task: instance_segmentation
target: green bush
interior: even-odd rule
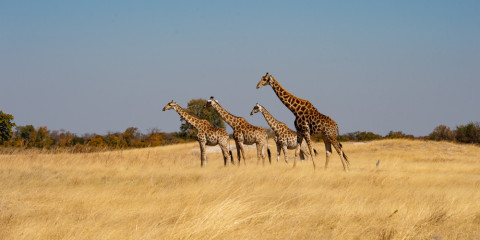
[[[360,132],[361,131],[355,131],[357,132],[348,133],[344,135],[344,139],[345,138],[355,141],[368,141],[382,139],[382,136],[374,133],[372,132],[368,132],[364,131]]]
[[[13,115],[8,114],[4,113],[0,110],[0,144],[2,144],[7,141],[8,141],[12,138],[13,134],[12,128],[15,127],[15,123],[13,121],[14,118]]]
[[[391,131],[384,137],[387,139],[396,139],[401,138],[414,139],[414,137],[413,135],[409,135],[405,134],[401,131]]]
[[[472,122],[466,125],[461,125],[456,127],[456,135],[455,139],[459,142],[466,143],[480,143],[480,125],[478,122],[474,123]]]
[[[436,127],[433,132],[429,134],[428,138],[429,140],[442,141],[453,141],[455,140],[456,132],[451,130],[450,128],[444,125],[440,125]]]

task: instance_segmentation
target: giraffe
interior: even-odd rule
[[[204,107],[213,107],[220,115],[224,120],[228,124],[232,127],[233,131],[233,136],[236,145],[239,165],[240,165],[241,157],[243,157],[244,166],[246,165],[244,148],[244,144],[249,145],[256,144],[257,152],[257,165],[259,162],[261,156],[262,160],[262,164],[265,165],[265,161],[264,146],[266,146],[270,164],[271,164],[271,156],[270,151],[268,148],[268,136],[266,132],[263,128],[251,125],[244,118],[235,116],[231,114],[222,107],[220,105],[212,96],[207,102]]]
[[[329,117],[318,112],[318,111],[309,101],[296,97],[283,88],[274,77],[267,72],[265,76],[263,76],[257,85],[257,89],[263,86],[270,85],[277,96],[288,109],[296,116],[295,123],[295,127],[297,131],[297,147],[295,153],[294,168],[296,164],[296,157],[299,153],[301,144],[304,138],[306,140],[312,160],[314,169],[315,169],[315,163],[313,160],[313,145],[310,137],[315,134],[320,133],[324,141],[326,152],[325,170],[328,168],[329,159],[332,152],[331,146],[333,146],[339,155],[345,172],[349,170],[348,166],[349,164],[348,158],[342,150],[342,145],[337,141],[338,127],[336,123]]]
[[[285,162],[288,163],[287,153],[287,149],[296,149],[297,143],[297,133],[289,128],[285,123],[281,122],[276,119],[261,105],[257,103],[251,111],[250,115],[253,115],[258,112],[262,113],[270,127],[271,127],[275,134],[275,141],[277,148],[277,161],[278,163],[282,150],[283,150]],[[304,155],[309,157],[308,148],[306,142],[302,142],[300,149],[300,159],[305,159]],[[314,152],[316,156],[316,151],[314,148]]]
[[[224,160],[224,164],[226,167],[228,160],[228,156],[230,156],[232,164],[234,164],[233,155],[229,147],[229,136],[225,129],[215,127],[205,119],[201,119],[197,117],[190,114],[172,100],[163,109],[163,111],[173,109],[188,123],[198,130],[197,139],[199,143],[201,152],[201,168],[206,164],[206,146],[214,146],[218,144],[221,148]]]

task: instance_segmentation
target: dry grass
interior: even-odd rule
[[[480,239],[480,147],[448,143],[400,140],[385,140],[361,144],[344,143],[344,148],[352,163],[351,173],[344,173],[337,155],[332,155],[330,169],[324,171],[322,167],[314,171],[311,162],[301,162],[295,170],[283,162],[256,166],[255,150],[248,150],[247,167],[224,167],[221,153],[210,153],[207,169],[199,169],[200,162],[195,143],[145,149],[83,154],[44,154],[33,151],[0,156],[0,239]],[[324,165],[324,152],[316,158],[318,166]],[[377,160],[381,160],[379,168],[374,167]],[[317,142],[316,149],[324,149]]]

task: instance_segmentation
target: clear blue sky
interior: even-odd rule
[[[290,92],[301,98],[310,100],[320,112],[333,118],[339,124],[341,134],[359,130],[384,134],[393,129],[418,136],[430,133],[436,125],[443,124],[452,127],[472,121],[480,121],[480,113],[478,109],[480,84],[480,1],[190,1],[1,1],[0,6],[0,110],[14,115],[17,125],[47,126],[51,130],[65,129],[79,134],[96,132],[102,134],[108,131],[123,131],[132,125],[143,131],[155,127],[167,132],[179,130],[179,116],[173,111],[161,112],[162,107],[172,99],[184,107],[190,99],[215,97],[233,114],[244,117],[255,125],[268,126],[261,115],[248,115],[256,102],[260,103],[279,119],[293,128],[294,117],[281,103],[270,88],[255,89],[257,82],[268,70]]]

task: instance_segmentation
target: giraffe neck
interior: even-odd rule
[[[281,86],[276,79],[272,76],[273,80],[274,81],[270,84],[272,88],[278,97],[287,108],[289,108],[292,113],[296,115],[297,110],[294,106],[294,104],[297,100],[298,103],[301,99],[297,98],[297,97],[290,93]]]
[[[267,122],[274,132],[278,132],[277,131],[279,127],[279,123],[282,123],[276,119],[262,106],[261,105],[262,109],[261,111]]]
[[[193,127],[198,128],[199,124],[199,121],[194,121],[200,119],[192,115],[186,111],[181,107],[177,105],[174,108],[177,113],[188,123],[193,126]]]
[[[234,121],[239,117],[237,117],[231,114],[218,104],[218,102],[212,105],[215,109],[220,115],[223,119],[228,124],[233,128],[236,126],[238,121]]]

